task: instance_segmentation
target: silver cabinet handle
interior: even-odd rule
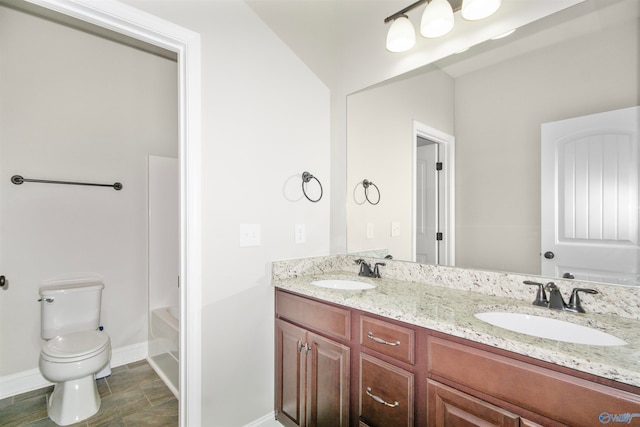
[[[309,343],[304,343],[300,342],[299,345],[298,352],[301,353],[303,349],[305,350],[305,354],[308,354],[311,349],[311,345],[307,344]]]
[[[366,391],[367,395],[377,402],[385,405],[389,407],[395,407],[399,406],[399,402],[397,401],[391,404],[387,402],[378,396],[375,395],[371,393],[371,388],[367,386]]]
[[[376,342],[382,344],[392,346],[398,346],[400,345],[400,341],[392,342],[385,341],[385,340],[374,336],[372,332],[367,332],[367,337]]]
[[[50,297],[46,297],[48,298],[40,298],[36,301],[40,302],[45,301],[45,302],[50,304],[54,302],[54,298]]]

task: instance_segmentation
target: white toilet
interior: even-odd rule
[[[41,304],[41,337],[47,341],[43,346],[40,354],[39,365],[41,373],[45,379],[56,384],[48,402],[47,413],[51,420],[60,425],[69,425],[88,418],[98,412],[100,405],[100,397],[96,387],[95,374],[107,366],[111,357],[111,347],[109,335],[99,330],[101,297],[104,284],[100,281],[89,281],[81,282],[77,281],[63,281],[40,288]]]

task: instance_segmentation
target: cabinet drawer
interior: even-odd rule
[[[359,413],[361,420],[371,427],[404,426],[413,426],[414,408],[414,381],[413,374],[404,370],[370,356],[360,353],[360,382]]]
[[[428,380],[427,390],[428,402],[428,413],[429,425],[437,426],[456,426],[460,425],[471,426],[490,426],[517,427],[521,425],[519,416],[464,393],[431,380]]]
[[[360,343],[362,346],[411,364],[415,364],[415,331],[411,329],[400,326],[381,320],[376,319],[366,316],[360,316]]]
[[[620,390],[502,356],[435,337],[428,337],[428,367],[430,375],[447,379],[503,401],[508,402],[567,425],[600,425],[600,414],[620,414],[637,413],[640,406],[640,396]],[[566,404],[568,395],[572,401],[580,404]]]
[[[285,318],[314,330],[336,337],[347,340],[351,339],[351,323],[350,311],[283,292],[277,290],[276,295],[276,315],[281,318]]]

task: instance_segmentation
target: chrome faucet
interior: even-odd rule
[[[359,277],[360,276],[377,278],[381,278],[380,272],[379,270],[379,266],[385,266],[385,263],[376,263],[372,271],[371,264],[367,263],[364,259],[356,259],[355,263],[360,265]]]
[[[363,259],[358,259],[354,261],[356,262],[355,263],[360,265],[360,270],[358,274],[359,276],[372,277],[373,273],[371,269],[371,265],[368,263]]]
[[[544,284],[531,281],[524,281],[523,284],[539,286],[536,297],[532,304],[552,309],[580,313],[585,313],[580,301],[579,292],[594,294],[598,294],[597,290],[585,288],[573,288],[569,303],[565,303],[562,295],[559,289],[555,283],[550,282],[545,285]],[[545,290],[549,292],[549,296],[548,300]]]

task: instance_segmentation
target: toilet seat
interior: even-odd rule
[[[51,362],[64,363],[76,362],[90,358],[106,350],[110,343],[109,337],[106,333],[99,331],[83,331],[70,334],[58,336],[46,342],[42,347],[41,354],[42,358]]]

